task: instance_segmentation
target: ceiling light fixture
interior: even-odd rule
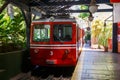
[[[89,8],[89,10],[91,13],[95,13],[97,11],[98,7],[98,5],[96,5],[96,0],[91,0]]]
[[[90,14],[88,18],[89,21],[93,21],[94,18],[91,12],[90,13]]]

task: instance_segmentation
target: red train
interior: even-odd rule
[[[30,49],[31,61],[33,65],[48,66],[75,66],[77,62],[78,56],[79,58],[81,48],[83,44],[83,40],[84,30],[80,29],[76,24],[75,19],[55,19],[51,21],[49,20],[51,19],[43,19],[45,20],[33,21],[31,25],[30,43]]]

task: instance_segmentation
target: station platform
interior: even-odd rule
[[[86,43],[81,53],[81,56],[79,57],[77,65],[75,69],[72,77],[71,80],[120,80],[120,54],[116,53],[108,52],[104,52],[103,50],[99,49],[91,49]]]

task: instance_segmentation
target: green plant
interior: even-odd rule
[[[106,20],[106,25],[104,25],[104,22],[100,20],[94,20],[92,24],[92,26],[91,30],[92,28],[91,33],[92,38],[93,42],[92,40],[93,44],[97,44],[99,49],[101,45],[102,46],[105,48],[106,47],[107,49],[108,45],[108,39],[111,39],[112,35],[112,22],[109,21],[108,23]]]
[[[4,14],[5,13],[0,14],[0,52],[9,51],[8,49],[12,48],[11,49],[11,51],[14,50],[20,49],[25,47],[25,43],[26,39],[25,37],[26,35],[25,30],[26,32],[25,27],[25,22],[22,14],[18,9],[17,13],[16,11],[13,19],[9,19],[11,18],[6,14],[8,13]]]
[[[85,34],[85,42],[88,42],[86,41],[91,40],[91,35],[90,31],[86,31]]]
[[[95,45],[93,44],[98,44],[98,48],[99,47],[98,40],[98,38],[100,34],[102,29],[103,23],[101,20],[94,20],[92,23],[91,28],[92,26],[91,30],[91,34],[92,44]]]
[[[112,25],[106,25],[108,26],[104,26],[101,31],[98,37],[98,44],[103,46],[104,48],[108,48],[108,38],[109,40],[112,36]]]
[[[89,15],[89,11],[88,13],[80,13],[78,17],[84,19],[82,20],[87,20],[90,14]],[[87,10],[88,8],[88,6],[84,5],[80,5],[80,10]]]

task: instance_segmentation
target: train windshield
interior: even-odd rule
[[[70,24],[56,24],[52,27],[54,27],[53,38],[54,36],[54,41],[71,41],[72,39],[72,25]]]
[[[43,42],[47,42],[50,41],[50,25],[42,24],[38,24],[34,26],[33,37],[33,41]]]

